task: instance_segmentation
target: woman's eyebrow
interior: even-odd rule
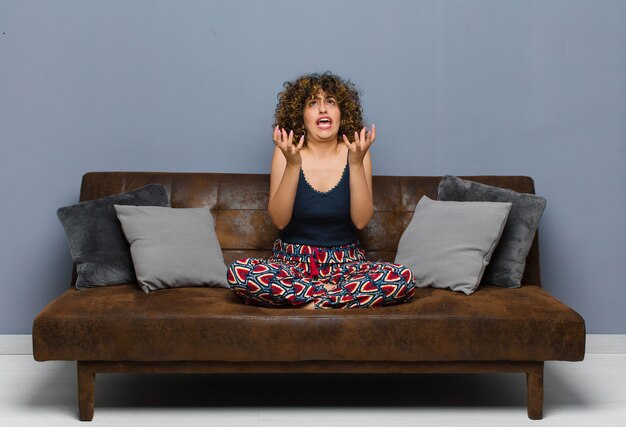
[[[335,95],[326,95],[323,97],[322,97],[318,95],[317,96],[311,97],[310,100],[320,100],[332,98],[334,99],[336,98]]]

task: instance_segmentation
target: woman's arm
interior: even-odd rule
[[[355,143],[350,143],[345,135],[343,136],[344,142],[348,147],[349,151],[350,185],[350,208],[352,223],[359,229],[364,229],[372,218],[374,210],[373,205],[372,178],[372,163],[369,148],[374,141],[376,134],[375,126],[372,126],[372,132],[366,132],[364,127],[359,135],[355,131]]]
[[[270,175],[270,190],[268,208],[269,215],[274,225],[280,230],[284,229],[288,224],[291,218],[299,179],[301,163],[301,157],[299,152],[303,145],[304,136],[301,139],[298,146],[292,145],[293,133],[288,134],[283,130],[279,132],[278,127],[274,130],[274,141],[276,146],[273,156]]]
[[[372,218],[373,214],[372,176],[371,154],[367,153],[364,158],[362,163],[358,164],[349,164],[350,170],[350,208],[352,223],[359,229],[364,229]]]

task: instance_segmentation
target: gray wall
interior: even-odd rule
[[[68,287],[71,259],[55,208],[77,201],[81,174],[93,170],[210,171],[267,173],[272,149],[271,119],[282,82],[307,72],[330,70],[351,79],[362,88],[367,121],[377,124],[378,138],[373,148],[375,174],[404,175],[479,174],[523,174],[535,177],[537,192],[547,198],[548,206],[540,226],[542,269],[546,289],[584,315],[590,333],[626,333],[626,256],[626,190],[626,1],[326,1],[313,2],[233,0],[203,1],[44,1],[0,0],[0,183],[2,192],[0,260],[0,333],[29,333],[33,317],[45,304]]]

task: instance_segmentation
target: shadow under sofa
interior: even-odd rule
[[[144,293],[136,283],[78,290],[72,287],[42,309],[33,322],[33,347],[35,360],[77,360],[79,409],[80,420],[93,419],[95,377],[97,373],[526,373],[528,418],[542,419],[544,362],[549,360],[580,361],[585,357],[585,323],[579,314],[541,289],[537,235],[526,263],[522,286],[515,289],[481,285],[472,295],[432,288],[418,288],[412,301],[395,306],[350,310],[307,310],[248,306],[225,288],[177,288]],[[167,186],[173,208],[210,207],[215,220],[216,231],[226,264],[243,257],[267,257],[278,232],[267,215],[269,174],[94,172],[83,175],[79,201],[90,200],[157,183]],[[401,235],[411,219],[417,202],[424,195],[436,199],[440,177],[408,177],[374,176],[373,183],[375,216],[359,236],[370,260],[393,261]],[[527,176],[472,176],[465,179],[526,193],[534,193],[534,182]]]

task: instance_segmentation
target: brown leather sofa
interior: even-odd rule
[[[33,355],[37,361],[58,360],[77,360],[80,420],[93,419],[95,373],[461,373],[526,372],[528,417],[536,420],[542,417],[544,360],[581,361],[585,351],[585,324],[581,316],[541,288],[537,237],[528,257],[522,286],[516,290],[484,285],[471,295],[430,288],[416,290],[415,298],[410,303],[382,308],[347,310],[302,310],[287,308],[265,308],[245,305],[226,288],[182,288],[143,293],[136,284],[77,290],[72,287],[45,307],[33,322]],[[170,191],[172,207],[211,207],[216,221],[216,229],[226,263],[245,256],[266,257],[277,234],[267,214],[269,175],[196,173],[98,172],[83,176],[80,201],[121,193],[151,183],[163,183]],[[393,261],[401,234],[411,219],[416,203],[423,194],[436,199],[440,177],[407,177],[376,176],[373,180],[375,215],[360,237],[370,259]],[[515,176],[477,176],[465,178],[530,194],[535,192],[532,178]]]

